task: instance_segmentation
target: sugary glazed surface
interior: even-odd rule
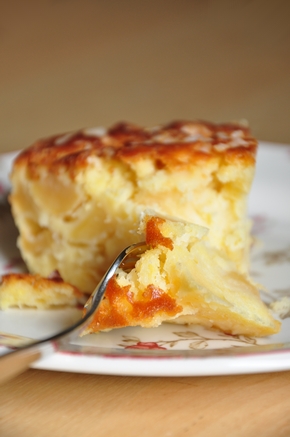
[[[155,161],[157,168],[174,168],[187,165],[198,160],[206,160],[215,156],[223,156],[226,161],[241,161],[245,164],[253,164],[255,160],[257,141],[252,137],[248,128],[237,124],[216,124],[208,122],[199,122],[175,121],[168,124],[151,128],[145,128],[127,123],[119,123],[108,129],[99,128],[82,130],[62,135],[58,135],[40,140],[26,150],[18,157],[16,164],[23,164],[28,165],[30,177],[37,177],[37,166],[46,166],[50,172],[57,172],[59,168],[65,168],[70,170],[71,174],[81,166],[86,165],[88,157],[95,156],[113,158],[129,163],[147,157]]]

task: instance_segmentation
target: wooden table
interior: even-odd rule
[[[1,413],[0,432],[3,437],[53,436],[57,437],[76,436],[138,436],[142,437],[161,436],[197,436],[202,437],[215,436],[248,437],[261,436],[265,437],[282,436],[290,436],[290,421],[289,417],[290,401],[289,392],[290,372],[267,375],[185,378],[152,378],[101,376],[59,373],[31,370],[1,388]]]
[[[93,1],[89,0],[59,1],[15,0],[1,3],[0,26],[1,67],[0,72],[0,152],[23,148],[39,137],[86,126],[109,125],[121,119],[148,125],[180,118],[199,118],[220,121],[247,118],[257,138],[270,141],[290,143],[289,115],[290,111],[290,42],[289,21],[290,3],[286,1],[225,1],[155,0]],[[290,372],[267,374],[213,377],[159,378],[104,376],[30,370],[0,388],[0,437],[52,436],[56,437],[117,436],[247,436],[290,436]]]

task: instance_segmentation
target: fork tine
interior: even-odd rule
[[[93,292],[85,305],[86,312],[86,317],[88,318],[91,316],[87,313],[93,314],[96,310],[100,303],[105,293],[106,288],[109,281],[119,267],[127,271],[132,270],[140,256],[148,249],[148,245],[144,242],[140,242],[129,246],[122,251],[115,260],[105,274],[101,281],[98,285]]]
[[[138,243],[128,248],[126,255],[122,261],[121,262],[119,267],[123,270],[127,272],[131,270],[135,267],[136,262],[138,261],[141,256],[149,247],[145,242],[141,242],[143,243]]]

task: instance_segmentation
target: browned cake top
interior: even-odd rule
[[[129,163],[146,157],[153,160],[157,168],[173,168],[187,165],[198,160],[207,160],[212,157],[219,156],[229,161],[241,161],[250,165],[254,163],[257,146],[257,141],[252,137],[248,128],[237,124],[214,124],[209,122],[193,121],[176,121],[168,124],[151,128],[146,128],[126,123],[119,123],[106,130],[102,128],[86,129],[71,133],[54,136],[40,140],[20,154],[16,161],[16,165],[28,165],[32,174],[37,174],[37,168],[44,166],[52,173],[60,168],[76,169],[87,164],[88,157],[93,156],[112,158]]]

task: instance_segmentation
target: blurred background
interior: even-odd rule
[[[153,125],[177,119],[205,119],[218,122],[244,119],[248,120],[254,134],[261,140],[290,143],[290,2],[286,0],[44,0],[0,0],[0,151],[14,150],[27,146],[38,138],[84,127],[108,126],[118,121],[128,121],[144,125]]]

